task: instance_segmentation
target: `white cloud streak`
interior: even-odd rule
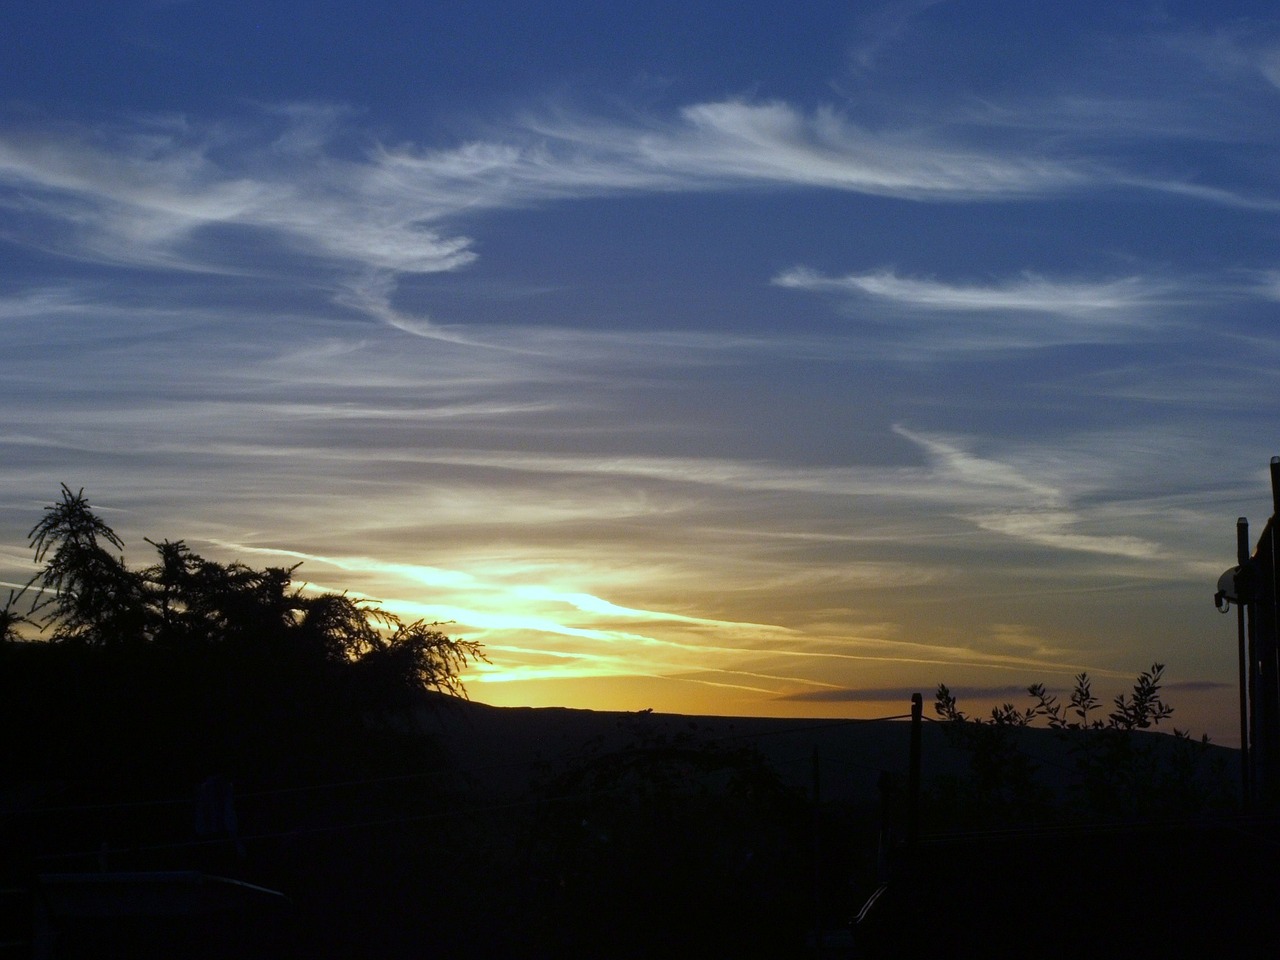
[[[1170,282],[1135,276],[1101,280],[1055,280],[1031,274],[987,285],[953,283],[902,276],[888,269],[830,277],[801,266],[777,274],[772,283],[783,288],[842,297],[852,305],[876,305],[877,316],[890,318],[902,337],[898,346],[908,352],[934,354],[968,350],[1040,348],[1070,344],[1106,343],[1147,338],[1157,329],[1168,331],[1186,305],[1211,295],[1209,291],[1182,289]]]
[[[949,312],[1019,312],[1042,313],[1106,324],[1129,318],[1156,305],[1176,303],[1173,288],[1136,277],[1104,281],[1056,281],[1029,274],[1014,280],[988,286],[949,284],[934,280],[901,277],[887,269],[832,278],[823,276],[805,268],[795,268],[778,275],[773,282],[780,286],[802,290],[843,292],[859,294],[918,310]]]
[[[162,118],[126,129],[51,128],[0,133],[0,204],[43,225],[11,239],[78,258],[167,270],[304,276],[303,265],[318,258],[331,263],[336,302],[413,335],[458,340],[461,334],[392,305],[399,276],[456,271],[474,262],[478,254],[461,224],[480,213],[579,198],[641,193],[806,188],[919,200],[972,201],[1040,197],[1111,184],[1177,192],[1215,203],[1258,206],[1272,202],[1218,186],[1129,173],[1001,137],[981,149],[945,126],[870,130],[828,106],[804,112],[787,103],[726,100],[687,105],[676,117],[628,124],[560,112],[526,115],[483,138],[449,147],[369,146],[363,154],[338,156],[334,144],[350,118],[341,108],[308,105],[275,108],[240,130]],[[993,285],[958,285],[878,271],[832,278],[800,268],[778,275],[776,284],[797,289],[837,291],[917,310],[981,313],[1018,311],[1071,321],[1067,329],[985,333],[975,343],[1083,342],[1138,324],[1144,310],[1168,300],[1170,288],[1135,277],[1098,281],[1062,281],[1030,276]],[[268,256],[245,257],[246,239],[266,247]]]
[[[734,186],[814,187],[900,197],[968,199],[1040,194],[1082,184],[1087,174],[1054,160],[958,147],[921,133],[870,133],[825,107],[807,115],[786,104],[725,101],[689,105],[675,121],[631,126],[561,115],[546,119],[528,117],[491,139],[437,150],[406,145],[374,148],[355,160],[332,157],[325,140],[338,115],[315,117],[325,109],[282,111],[285,130],[262,137],[245,132],[230,151],[226,132],[213,126],[202,135],[184,124],[159,122],[146,130],[9,132],[0,138],[0,184],[7,189],[6,206],[46,219],[56,234],[45,242],[72,254],[112,262],[201,270],[230,269],[206,230],[239,226],[276,237],[286,248],[337,260],[361,272],[426,273],[459,269],[475,258],[470,241],[450,224],[476,212],[571,198],[625,193],[719,189]]]
[[[1086,170],[1046,158],[1014,152],[968,149],[922,131],[873,132],[857,125],[831,108],[822,107],[807,115],[782,102],[722,101],[688,106],[681,111],[678,123],[648,130],[561,119],[556,122],[529,120],[527,125],[550,146],[582,152],[593,145],[608,162],[604,165],[584,164],[587,175],[578,179],[585,185],[627,189],[640,185],[671,188],[720,187],[738,184],[814,187],[896,197],[971,199],[1043,194],[1082,185],[1092,179]]]
[[[994,500],[1000,500],[999,509],[966,511],[962,515],[979,528],[1021,541],[1062,550],[1095,553],[1133,560],[1165,559],[1159,545],[1146,538],[1123,534],[1093,534],[1081,529],[1085,517],[1074,504],[1079,495],[1072,496],[1064,488],[1045,479],[1027,476],[1025,472],[1006,462],[982,458],[969,453],[952,441],[918,434],[898,426],[895,431],[925,451],[934,465],[934,479],[941,487],[952,485],[960,489],[971,488],[991,491]]]
[[[392,454],[422,463],[498,471],[610,479],[631,478],[666,484],[707,486],[726,492],[783,492],[799,496],[839,496],[861,503],[862,512],[873,510],[872,503],[891,504],[899,511],[913,506],[950,511],[977,529],[1022,542],[1064,551],[1102,554],[1125,560],[1173,560],[1166,550],[1150,538],[1127,532],[1093,533],[1090,512],[1078,505],[1103,481],[1089,475],[1089,462],[1078,460],[1055,463],[1031,459],[1037,474],[1007,461],[974,455],[955,440],[922,434],[900,426],[894,431],[919,449],[927,458],[926,466],[822,468],[804,468],[703,458],[696,459],[623,457],[548,456],[512,451],[492,453],[438,451],[419,454]],[[1115,527],[1116,518],[1108,515],[1100,525],[1109,530]],[[525,524],[536,519],[537,509],[524,516]]]
[[[888,348],[909,356],[944,356],[959,352],[1061,347],[1067,344],[1116,343],[1146,338],[1158,329],[1167,336],[1190,305],[1221,299],[1225,292],[1202,285],[1201,289],[1140,276],[1096,280],[1086,279],[1064,280],[1029,274],[991,284],[955,283],[904,276],[887,269],[829,277],[802,266],[775,275],[772,282],[782,288],[843,298],[856,320],[872,315],[876,327],[893,329]]]

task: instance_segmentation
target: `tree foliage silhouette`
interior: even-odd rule
[[[1069,700],[1070,714],[1055,696],[1048,694],[1043,683],[1029,685],[1027,692],[1036,702],[1020,711],[1012,703],[1005,703],[993,708],[985,722],[995,726],[1026,727],[1043,718],[1050,728],[1064,730],[1105,729],[1126,730],[1147,729],[1172,716],[1173,709],[1163,701],[1160,692],[1165,666],[1157,662],[1139,675],[1133,686],[1131,696],[1120,694],[1114,700],[1115,710],[1108,715],[1106,722],[1096,718],[1090,720],[1090,714],[1101,705],[1092,692],[1092,682],[1086,673],[1078,674]],[[935,695],[935,711],[941,719],[961,722],[971,719],[958,709],[956,698],[945,684],[940,684]],[[1069,719],[1073,713],[1077,719]]]
[[[127,784],[130,790],[154,789],[215,773],[261,785],[417,763],[431,754],[431,745],[403,725],[429,692],[466,697],[463,674],[470,663],[485,659],[480,643],[448,636],[443,624],[402,620],[375,603],[343,593],[317,592],[295,582],[297,566],[257,568],[238,562],[222,563],[199,556],[180,540],[147,541],[156,551],[152,565],[131,569],[122,557],[124,542],[92,508],[83,491],[65,487],[28,536],[39,570],[0,609],[0,727],[4,727],[10,777]]]
[[[371,603],[342,593],[307,594],[292,583],[297,566],[256,569],[239,562],[221,564],[194,554],[184,541],[147,541],[157,550],[157,562],[139,571],[129,569],[122,558],[106,548],[122,551],[125,543],[92,509],[82,489],[74,493],[64,483],[60,501],[46,508],[44,516],[28,534],[35,561],[44,565],[26,586],[39,594],[26,614],[19,613],[12,593],[0,620],[4,638],[15,638],[21,623],[37,623],[56,642],[75,642],[97,647],[143,644],[171,646],[220,644],[290,649],[302,658],[358,666],[362,675],[379,678],[387,687],[419,688],[466,696],[460,674],[471,661],[484,659],[480,643],[450,637],[435,623],[405,621]]]
[[[1125,818],[1194,812],[1228,800],[1222,787],[1228,782],[1223,770],[1204,771],[1202,762],[1207,755],[1208,737],[1193,742],[1185,731],[1175,729],[1172,739],[1135,737],[1172,717],[1173,709],[1161,696],[1165,666],[1157,662],[1137,676],[1130,692],[1116,696],[1105,719],[1093,715],[1102,708],[1087,673],[1078,674],[1066,705],[1038,682],[1026,688],[1033,702],[1022,709],[1008,702],[995,706],[986,717],[969,717],[959,707],[956,697],[944,683],[937,686],[934,709],[950,742],[968,754],[970,775],[966,783],[953,779],[945,784],[940,806],[950,805],[961,820],[1009,823],[1070,815],[1088,818]],[[1065,738],[1070,777],[1067,787],[1067,810],[1056,808],[1019,731],[1041,723]]]
[[[0,644],[20,639],[19,629],[22,624],[30,623],[29,618],[18,612],[17,604],[22,595],[19,591],[11,590],[3,608],[0,608]]]
[[[32,613],[44,612],[43,625],[53,627],[53,637],[58,640],[78,639],[95,645],[134,638],[142,631],[143,607],[143,578],[127,569],[122,559],[109,553],[103,542],[122,551],[123,543],[108,525],[93,513],[82,489],[75,494],[63,483],[61,501],[46,508],[44,518],[27,535],[37,563],[45,565],[28,586],[37,585],[44,597],[33,605]]]

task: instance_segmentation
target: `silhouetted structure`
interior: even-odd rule
[[[1274,513],[1267,523],[1251,556],[1248,549],[1248,520],[1242,516],[1237,522],[1237,565],[1225,572],[1219,580],[1215,603],[1225,613],[1233,603],[1237,606],[1240,668],[1241,737],[1242,774],[1246,801],[1280,798],[1280,646],[1277,635],[1277,599],[1280,595],[1280,568],[1277,563],[1277,527],[1280,523],[1280,457],[1271,458],[1270,469]]]

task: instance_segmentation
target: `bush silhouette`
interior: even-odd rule
[[[1157,662],[1138,675],[1129,693],[1116,696],[1105,719],[1094,715],[1102,708],[1087,674],[1079,674],[1065,706],[1039,682],[1026,688],[1032,703],[1021,709],[1007,702],[993,708],[988,716],[971,718],[960,710],[956,698],[944,683],[937,688],[934,707],[948,741],[968,755],[969,776],[943,778],[935,786],[932,805],[935,818],[945,824],[969,826],[1006,826],[1066,819],[1111,820],[1184,815],[1231,803],[1227,772],[1209,757],[1208,737],[1195,741],[1176,727],[1173,737],[1152,737],[1145,732],[1171,717],[1174,709],[1160,695],[1165,666]],[[1022,730],[1041,724],[1055,732],[1065,748],[1065,762],[1055,764],[1051,778],[1043,776],[1045,763],[1035,757]],[[1065,791],[1049,789],[1047,780],[1065,783]]]

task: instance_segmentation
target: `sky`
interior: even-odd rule
[[[1256,536],[1271,510],[1267,462],[1280,448],[1280,16],[1271,3],[823,2],[522,2],[7,0],[0,16],[0,583],[23,584],[33,572],[26,534],[63,484],[80,489],[124,540],[131,565],[150,563],[149,539],[181,539],[208,558],[298,568],[306,590],[345,590],[484,644],[490,661],[466,672],[470,697],[484,703],[733,715],[872,717],[905,714],[910,694],[948,683],[965,709],[1013,699],[1032,681],[1062,692],[1084,670],[1107,701],[1154,661],[1164,663],[1175,723],[1228,744],[1238,740],[1235,621],[1212,606],[1217,576],[1235,562],[1235,518],[1249,516]]]

